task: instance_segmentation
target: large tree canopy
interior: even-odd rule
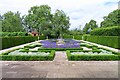
[[[3,15],[2,26],[2,31],[5,32],[16,32],[23,31],[23,27],[21,22],[20,13],[19,12],[15,13],[14,13],[10,11],[8,12]]]
[[[26,16],[25,17],[24,22],[25,26],[29,28],[36,29],[39,31],[39,29],[43,30],[41,29],[45,27],[45,25],[52,23],[50,22],[51,20],[50,21],[51,15],[51,8],[47,5],[40,5],[42,6],[37,6],[31,7],[31,9],[27,12],[30,13]]]
[[[52,22],[54,26],[53,27],[54,30],[58,36],[63,33],[67,31],[68,30],[70,25],[69,21],[69,17],[65,15],[67,14],[63,13],[65,12],[61,10],[56,10],[55,14],[53,15]]]
[[[108,14],[109,15],[104,17],[103,19],[105,20],[101,22],[101,27],[105,27],[118,26],[119,25],[120,27],[120,10],[118,9],[116,10],[115,10],[112,12]]]
[[[67,17],[65,13],[61,10],[55,10],[57,11],[53,14],[51,14],[51,8],[47,5],[43,5],[39,6],[35,6],[31,7],[31,8],[28,12],[30,13],[24,17],[24,21],[22,22],[24,22],[24,26],[28,29],[28,28],[31,29],[35,30],[35,29],[41,33],[42,34],[47,35],[45,36],[52,34],[58,34],[58,35],[67,30],[68,30],[70,24],[69,21],[69,17]]]

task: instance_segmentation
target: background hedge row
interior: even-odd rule
[[[31,36],[31,35],[25,32],[0,32],[0,36],[2,37],[9,36]]]
[[[82,35],[63,35],[63,38],[68,38],[73,39],[73,38],[78,40],[82,40]]]
[[[37,38],[39,37],[27,36],[13,36],[9,37],[0,37],[0,41],[3,41],[0,43],[2,43],[1,47],[2,45],[2,49],[10,48],[11,47],[19,45],[26,43],[32,42],[39,39]],[[41,40],[45,39],[45,36],[41,36],[40,35],[39,40]]]
[[[76,35],[75,34],[74,39],[80,40],[84,39],[83,40],[92,42],[96,43],[107,46],[115,48],[120,49],[120,36],[99,36],[85,35],[81,36],[83,35]],[[73,35],[64,35],[63,38],[69,38],[73,39]]]
[[[107,46],[120,49],[120,42],[119,44],[120,40],[120,36],[87,36],[87,39],[85,40],[96,43]]]
[[[30,37],[0,37],[2,41],[2,49],[8,48],[22,44],[30,42],[37,40],[37,37],[32,37],[28,36]]]
[[[120,26],[112,26],[114,27],[101,28],[97,28],[91,31],[90,33],[91,35],[102,36],[120,36]]]

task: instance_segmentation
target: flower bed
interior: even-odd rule
[[[20,52],[19,50],[15,50],[10,52],[4,53],[1,55],[0,55],[2,58],[2,60],[13,61],[48,61],[53,60],[55,55],[55,51],[53,50],[44,50],[33,52],[28,51],[30,52]]]
[[[107,50],[101,50],[101,52],[96,52],[95,50],[93,51],[94,50],[90,51],[86,51],[78,50],[80,51],[76,50],[73,51],[71,50],[72,51],[68,50],[66,51],[67,53],[68,60],[75,61],[80,61],[81,60],[88,61],[92,60],[99,61],[114,60],[120,60],[118,53],[106,51]]]
[[[54,40],[45,40],[40,42],[41,44],[42,42],[42,47],[45,48],[80,48],[80,42],[79,41],[71,40],[65,40],[65,43],[63,44],[58,45],[57,42],[57,40],[52,41]]]

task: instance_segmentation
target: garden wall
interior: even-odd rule
[[[92,42],[96,43],[107,46],[120,49],[120,42],[119,44],[120,40],[120,36],[87,36],[86,40]]]

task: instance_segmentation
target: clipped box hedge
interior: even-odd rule
[[[96,43],[107,46],[120,49],[120,36],[87,36],[87,41],[93,42]]]
[[[19,55],[15,56],[16,55],[12,56],[14,55],[6,55],[9,53],[6,53],[2,55],[1,56],[0,54],[1,60],[6,61],[50,61],[54,59],[55,54],[55,50],[51,50],[53,51],[46,51],[44,52],[49,52],[51,53],[47,56],[20,56],[22,55],[18,56]]]
[[[73,50],[83,50],[83,48],[40,48],[37,50],[51,50],[60,51]]]
[[[71,55],[71,51],[67,50],[66,52],[67,54],[68,60],[73,61],[92,61],[90,60],[97,61],[107,61],[120,60],[120,56],[116,55],[118,54],[114,55],[96,55],[98,54],[94,55],[85,55],[81,54],[77,55]]]

